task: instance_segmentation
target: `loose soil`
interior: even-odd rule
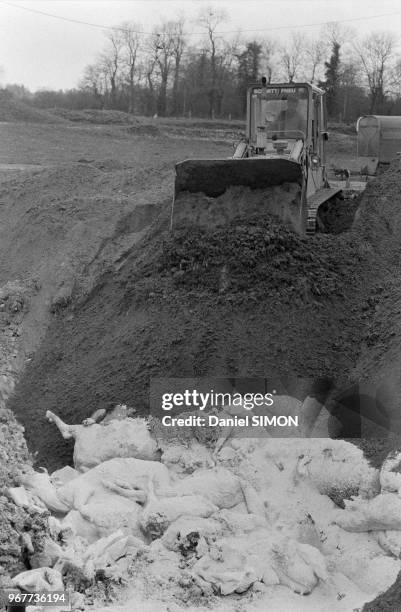
[[[8,487],[14,487],[19,485],[19,477],[21,470],[32,465],[32,459],[28,451],[23,434],[23,428],[15,419],[14,415],[3,407],[4,402],[0,401],[0,566],[2,570],[0,574],[0,609],[4,603],[1,589],[8,585],[7,573],[14,574],[26,570],[23,556],[24,552],[21,548],[21,538],[22,534],[30,537],[37,550],[41,549],[43,538],[47,531],[46,524],[47,513],[44,515],[32,510],[19,507],[11,500],[7,494]]]

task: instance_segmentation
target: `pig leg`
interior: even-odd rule
[[[128,483],[121,481],[116,480],[113,482],[105,480],[102,480],[102,483],[105,488],[112,492],[127,498],[129,498],[138,503],[142,504],[146,502],[147,498],[146,492],[138,487],[128,485]]]
[[[73,503],[73,507],[78,511],[79,511],[83,518],[87,520],[92,521],[91,515],[87,508],[89,502],[95,493],[95,489],[90,487],[81,487],[75,491]]]
[[[255,489],[255,488],[243,479],[241,479],[241,486],[248,512],[248,513],[253,514],[260,517],[266,522],[266,516],[264,503]]]
[[[98,423],[103,419],[106,414],[106,410],[104,409],[98,409],[88,418],[86,418],[83,422],[83,426],[88,426],[93,424]]]
[[[217,441],[216,442],[215,447],[213,453],[213,458],[216,459],[221,449],[222,449],[226,442],[230,437],[233,431],[233,427],[229,426],[226,426],[222,428],[221,434]]]
[[[64,439],[75,438],[78,430],[82,426],[76,425],[69,425],[65,423],[56,415],[50,411],[46,411],[46,417],[48,420],[56,425]]]

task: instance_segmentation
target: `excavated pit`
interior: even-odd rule
[[[264,376],[266,372],[303,377],[331,376],[346,387],[358,380],[370,380],[386,388],[386,406],[393,429],[397,420],[397,396],[401,382],[399,372],[399,277],[401,217],[398,204],[401,194],[400,169],[395,166],[367,187],[351,230],[336,236],[322,234],[304,240],[276,221],[254,214],[246,219],[239,209],[228,226],[216,227],[208,221],[201,227],[168,233],[168,205],[166,201],[160,224],[138,237],[138,244],[130,244],[130,228],[126,229],[121,243],[121,232],[107,236],[103,248],[94,253],[91,282],[80,281],[81,291],[69,292],[68,299],[56,299],[51,322],[35,354],[24,364],[25,369],[9,405],[25,427],[29,448],[38,453],[37,463],[53,469],[71,462],[71,446],[61,441],[44,417],[46,410],[56,410],[68,422],[79,422],[98,408],[109,410],[119,403],[126,403],[146,415],[151,376]],[[326,225],[348,229],[353,215],[348,209]],[[364,446],[372,458],[383,452],[383,442],[372,440]],[[397,591],[396,587],[382,598],[384,608]],[[105,273],[101,268],[103,253],[109,254]],[[118,256],[113,255],[113,241],[119,242]],[[395,442],[384,443],[386,450]]]

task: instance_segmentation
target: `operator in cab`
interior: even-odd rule
[[[281,110],[275,113],[274,114],[271,110],[266,112],[265,117],[265,123],[269,130],[273,131],[277,130],[277,132],[284,132],[284,133],[293,131],[305,133],[306,127],[306,117],[301,112],[299,108],[299,100],[295,97],[288,97],[288,99],[280,101]]]
[[[281,130],[286,131],[300,131],[304,132],[305,130],[306,117],[302,115],[298,107],[298,99],[295,97],[289,97],[287,100],[287,107],[280,112],[278,119],[279,124]]]

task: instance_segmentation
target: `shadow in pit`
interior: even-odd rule
[[[345,199],[338,195],[337,197],[325,202],[319,207],[317,217],[317,227],[319,233],[332,234],[339,234],[351,229],[355,215],[361,200],[361,195],[353,199]]]

